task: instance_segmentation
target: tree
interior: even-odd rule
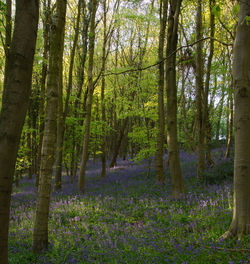
[[[58,102],[58,89],[60,74],[59,74],[61,58],[63,54],[63,45],[62,47],[64,33],[66,10],[67,0],[57,0],[56,5],[56,13],[53,19],[53,24],[51,28],[50,54],[49,59],[48,80],[47,85],[47,102],[45,124],[42,148],[40,171],[40,175],[38,191],[38,196],[35,215],[35,219],[33,237],[33,248],[34,252],[38,252],[48,247],[48,221],[50,200],[52,169],[54,157],[54,146],[56,138],[57,102]]]
[[[203,124],[204,133],[206,141],[206,156],[207,164],[211,166],[215,165],[213,159],[212,161],[211,152],[211,130],[210,115],[208,101],[210,84],[211,74],[211,67],[214,54],[214,44],[215,24],[215,17],[213,13],[213,9],[215,5],[215,1],[213,0],[209,0],[210,18],[210,38],[211,36],[210,42],[209,53],[206,72],[205,86],[204,93],[204,105],[203,118],[204,126]]]
[[[166,29],[168,2],[167,0],[161,0],[160,3],[160,24],[159,45],[158,49],[159,69],[158,94],[158,130],[157,141],[156,162],[155,167],[156,165],[156,177],[158,182],[163,183],[165,180],[163,163],[164,141],[164,122],[164,85],[164,60],[163,62],[164,53],[165,33]]]
[[[16,160],[19,143],[22,130],[29,102],[29,98],[31,90],[32,68],[35,49],[37,32],[39,9],[39,0],[21,0],[16,2],[16,8],[15,23],[13,37],[10,48],[6,67],[4,88],[1,113],[0,116],[0,263],[4,264],[8,263],[8,235],[11,193]]]
[[[168,147],[169,159],[170,171],[172,182],[173,198],[179,198],[181,194],[184,194],[184,185],[180,166],[179,153],[179,148],[177,138],[177,96],[176,73],[176,55],[175,51],[177,47],[178,35],[178,23],[181,4],[182,0],[177,1],[173,0],[170,3],[170,7],[168,21],[167,49],[166,54],[167,57],[170,56],[166,63],[166,80],[167,102],[167,127]]]
[[[235,103],[235,149],[234,172],[234,209],[232,221],[228,231],[221,237],[225,238],[232,236],[237,236],[240,240],[244,234],[250,234],[250,169],[250,139],[249,141],[250,128],[250,53],[249,49],[250,45],[250,25],[249,21],[250,17],[250,0],[245,1],[239,1],[240,8],[239,15],[239,19],[236,36],[234,44],[233,76]]]
[[[98,1],[94,0],[90,3],[91,9],[91,19],[90,23],[89,42],[89,55],[88,76],[88,90],[87,105],[86,112],[85,127],[83,143],[82,154],[82,158],[79,177],[78,188],[81,192],[84,192],[85,182],[85,175],[86,165],[88,157],[89,140],[90,136],[90,129],[91,113],[93,94],[94,90],[93,73],[94,60],[95,38],[95,19],[97,7],[97,2]]]
[[[40,93],[39,114],[40,121],[39,128],[39,135],[38,156],[38,169],[36,177],[36,185],[38,188],[39,182],[40,167],[41,159],[41,153],[43,138],[44,131],[44,127],[45,97],[46,80],[47,76],[48,66],[47,60],[48,62],[49,42],[49,22],[51,14],[50,8],[51,4],[51,0],[48,0],[43,2],[43,8],[44,16],[42,21],[43,23],[43,39],[44,43],[43,56],[43,60],[41,77],[40,82]]]
[[[82,0],[79,0],[78,2],[77,17],[76,21],[75,32],[72,49],[71,52],[68,79],[67,91],[65,103],[64,108],[63,105],[63,93],[62,84],[60,90],[58,104],[58,113],[57,136],[57,146],[55,166],[56,167],[55,172],[55,190],[60,190],[62,185],[61,183],[62,179],[62,171],[63,149],[63,143],[65,130],[65,126],[66,118],[68,114],[69,110],[69,101],[72,89],[73,83],[73,71],[75,55],[76,48],[79,34],[80,21],[80,17],[82,5]]]
[[[204,70],[202,50],[202,41],[201,41],[197,43],[196,50],[196,63],[195,67],[196,83],[196,109],[197,113],[198,133],[198,146],[197,144],[198,152],[198,159],[197,172],[197,176],[200,177],[203,172],[205,168],[205,160],[204,137],[204,120],[203,97],[204,92],[203,83],[203,76]],[[202,37],[202,0],[198,0],[197,3],[196,26],[196,40],[199,41]]]

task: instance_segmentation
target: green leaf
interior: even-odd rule
[[[220,6],[218,5],[214,6],[212,9],[212,13],[216,16],[218,16],[221,10]]]
[[[6,12],[6,4],[2,1],[0,0],[0,11],[4,13]]]
[[[233,7],[232,11],[233,15],[238,15],[240,7],[239,4],[237,4]]]
[[[246,23],[248,26],[250,21],[250,16],[247,16],[245,17]]]

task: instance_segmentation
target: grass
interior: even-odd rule
[[[220,169],[214,169],[212,184],[198,184],[195,177],[195,169],[196,156],[181,152],[181,160],[186,189],[186,195],[182,200],[176,201],[171,199],[171,189],[168,170],[166,170],[167,178],[167,184],[163,186],[155,184],[154,171],[150,177],[146,177],[147,169],[144,163],[132,166],[131,161],[119,161],[121,166],[108,172],[106,179],[100,179],[98,168],[101,164],[90,164],[87,176],[86,194],[82,195],[78,194],[76,184],[69,184],[66,178],[61,192],[52,194],[49,222],[49,249],[38,255],[33,254],[31,249],[33,220],[36,197],[33,180],[23,180],[20,184],[20,188],[13,193],[12,198],[9,243],[9,264],[72,263],[170,263],[209,263],[248,263],[249,253],[238,249],[249,249],[250,236],[246,236],[241,242],[230,240],[217,242],[218,238],[224,233],[229,226],[232,216],[232,180],[223,174],[222,181],[214,183],[215,173],[221,173]],[[208,171],[206,178],[210,175]]]

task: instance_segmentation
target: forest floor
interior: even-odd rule
[[[92,263],[126,263],[130,264],[141,263],[178,263],[182,264],[189,263],[210,263],[249,263],[250,255],[249,248],[250,236],[244,237],[242,241],[230,240],[218,242],[218,238],[226,231],[230,224],[232,216],[232,187],[233,161],[229,159],[223,159],[223,149],[217,149],[212,152],[217,165],[205,173],[203,182],[197,182],[196,176],[196,155],[181,151],[180,155],[186,193],[182,200],[178,201],[171,199],[171,185],[169,172],[166,168],[167,181],[165,186],[156,184],[154,169],[147,176],[147,161],[137,164],[127,160],[123,161],[119,160],[116,168],[108,170],[106,179],[100,179],[100,162],[94,163],[90,161],[87,168],[86,193],[81,195],[77,191],[77,184],[71,184],[69,179],[65,175],[61,192],[52,192],[49,222],[49,249],[39,255],[34,255],[31,248],[34,211],[37,193],[34,180],[24,179],[20,181],[20,187],[13,190],[12,198],[9,241],[9,264],[35,264]]]

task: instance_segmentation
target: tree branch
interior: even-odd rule
[[[166,57],[160,61],[157,62],[153,64],[149,65],[145,67],[135,68],[129,69],[119,72],[109,72],[102,74],[102,76],[119,75],[128,73],[133,72],[139,71],[143,71],[151,68],[157,66],[163,62],[168,59],[180,50],[184,49],[185,48],[191,47],[202,41],[211,40],[211,39],[220,43],[226,46],[233,46],[233,44],[231,43],[226,43],[215,38],[207,37],[196,41],[190,44],[182,46],[178,48]]]

